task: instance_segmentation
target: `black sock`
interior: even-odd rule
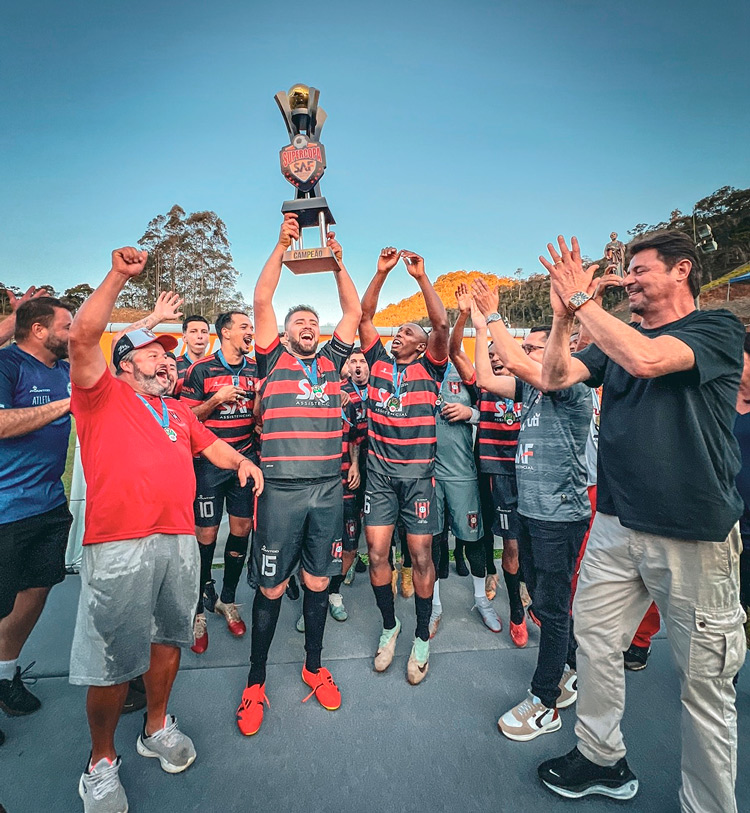
[[[394,602],[394,598],[391,585],[387,585],[377,586],[373,585],[372,588],[375,595],[376,602],[382,616],[384,629],[393,629],[396,625]]]
[[[305,636],[306,668],[312,672],[317,672],[321,665],[321,655],[324,631],[328,612],[328,593],[327,589],[317,592],[310,590],[307,586],[303,586],[304,595],[303,600],[303,613],[305,625]]]
[[[246,558],[248,547],[249,536],[239,536],[229,533],[224,552],[224,575],[220,599],[225,603],[234,603],[237,586],[239,581]]]
[[[484,539],[484,545],[486,560],[486,564],[487,574],[491,575],[495,575],[497,572],[494,560],[494,535],[490,532],[485,534]]]
[[[503,568],[503,575],[508,593],[510,608],[510,619],[513,624],[521,624],[525,616],[520,594],[520,571],[513,574]]]
[[[402,567],[410,568],[412,567],[412,563],[408,546],[405,533],[401,543]]]
[[[432,596],[424,599],[417,594],[415,594],[415,602],[417,623],[415,636],[425,641],[429,641],[429,621],[432,609]]]
[[[441,579],[445,579],[448,578],[449,572],[449,555],[448,534],[446,531],[442,531],[437,537],[439,548],[439,559],[438,566],[436,569],[436,576]]]
[[[344,579],[344,575],[339,573],[338,575],[331,577],[329,586],[328,591],[329,594],[340,593],[340,589]]]
[[[199,544],[200,562],[200,576],[199,595],[197,613],[199,614],[204,612],[203,599],[203,591],[206,583],[210,581],[212,577],[212,565],[216,544],[215,542],[208,545]]]
[[[248,677],[248,687],[257,683],[264,684],[266,677],[266,664],[269,650],[275,631],[281,606],[281,597],[273,600],[266,597],[261,590],[257,588],[253,602],[252,613],[251,650],[251,666]]]

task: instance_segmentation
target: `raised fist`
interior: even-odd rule
[[[407,267],[407,271],[411,276],[416,278],[421,276],[425,273],[424,264],[424,259],[419,255],[414,252],[406,250],[402,250],[401,255]]]
[[[299,240],[300,230],[297,214],[293,213],[285,213],[279,236],[279,244],[286,249],[290,247],[293,240],[295,241]]]
[[[378,260],[377,269],[378,272],[387,274],[393,269],[398,262],[401,256],[401,252],[397,249],[393,247],[386,247],[381,250]]]
[[[148,252],[139,250],[133,247],[125,247],[112,251],[112,270],[128,278],[138,276],[142,271],[146,263],[148,256]]]

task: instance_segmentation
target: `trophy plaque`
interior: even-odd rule
[[[280,151],[280,162],[282,174],[296,189],[296,199],[283,202],[281,213],[293,212],[297,215],[300,228],[300,238],[284,253],[283,262],[293,273],[298,274],[340,270],[340,264],[327,244],[328,226],[335,223],[325,198],[320,193],[320,181],[326,168],[325,151],[319,140],[319,135],[326,118],[325,112],[318,106],[319,90],[305,85],[296,84],[287,92],[276,93],[275,99],[284,118],[291,142]],[[303,230],[312,227],[319,229],[320,246],[306,248],[303,243]]]

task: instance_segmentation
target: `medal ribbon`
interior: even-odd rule
[[[403,383],[407,367],[399,373],[398,371],[397,362],[394,360],[393,364],[392,377],[394,388],[394,396],[400,399],[401,388]]]
[[[299,358],[295,357],[297,361],[304,371],[306,376],[313,386],[318,386],[318,377],[317,358],[313,361],[312,365],[309,366]]]
[[[160,426],[166,431],[169,427],[169,416],[166,404],[163,398],[160,398],[162,409],[162,413],[161,417],[149,402],[144,397],[137,393],[136,395],[146,407]]]
[[[231,375],[234,386],[239,387],[239,377],[242,373],[248,364],[247,358],[243,356],[242,360],[242,364],[239,371],[235,372],[225,359],[221,349],[214,355],[222,365]]]
[[[366,401],[366,397],[363,394],[356,383],[350,377],[350,381],[352,385],[357,393],[360,399],[363,403]],[[366,389],[367,385],[365,385]]]

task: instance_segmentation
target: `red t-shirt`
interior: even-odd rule
[[[170,427],[178,434],[176,443],[170,440],[162,427],[128,384],[114,377],[107,369],[92,388],[83,388],[72,384],[71,407],[80,441],[82,463],[87,486],[84,545],[119,540],[141,538],[155,533],[194,534],[193,504],[196,488],[192,458],[218,439],[199,422],[189,408],[172,398],[166,398]],[[161,399],[145,396],[160,417],[162,413]]]

